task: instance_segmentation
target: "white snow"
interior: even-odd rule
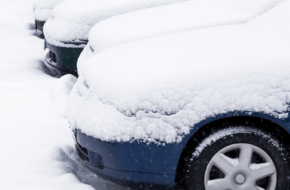
[[[228,162],[231,166],[236,167],[239,165],[239,159],[237,158],[231,158],[227,156],[223,155],[225,154],[220,154],[221,157]]]
[[[47,21],[44,27],[44,32],[47,42],[54,45],[64,47],[75,47],[76,45],[62,43],[65,42],[81,42],[84,40],[88,40],[88,34],[91,28],[97,23],[107,18],[126,13],[143,9],[153,7],[179,2],[186,1],[186,0],[120,0],[72,0],[68,1],[64,1],[54,8],[53,13],[53,17]],[[78,45],[78,47],[84,47],[85,43],[81,45]]]
[[[272,137],[267,134],[263,133],[262,131],[251,128],[246,128],[241,126],[239,127],[234,127],[221,130],[216,133],[209,136],[205,139],[196,147],[194,153],[193,151],[192,157],[194,158],[198,157],[203,150],[208,146],[209,146],[218,140],[219,140],[225,137],[235,134],[243,133],[248,134],[255,134],[267,139],[268,139],[269,143],[270,143],[275,147],[279,149],[282,146],[280,146],[278,141],[274,140]],[[236,166],[239,164],[239,160],[237,159],[231,159],[225,156],[224,157],[228,162],[229,163],[233,166],[235,167]]]
[[[71,136],[71,130],[64,116],[64,113],[69,92],[76,79],[70,75],[65,76],[60,79],[51,77],[44,72],[42,59],[47,52],[43,52],[43,45],[44,41],[38,37],[40,33],[35,32],[33,14],[31,10],[31,0],[1,0],[0,13],[0,87],[1,91],[0,96],[0,119],[1,123],[0,144],[1,155],[0,160],[0,174],[1,190],[88,190],[103,190],[107,189],[112,190],[122,190],[126,189],[101,179],[84,168],[80,165],[74,149],[74,143]]]
[[[53,10],[54,7],[61,2],[65,0],[33,0],[33,2],[34,16],[35,20],[42,21],[46,21],[51,17]]]
[[[238,24],[244,23],[253,18],[265,12],[285,0],[202,0],[194,0],[152,8],[125,14],[107,19],[95,25],[89,33],[89,44],[94,49],[94,53],[97,53],[105,49],[113,46],[119,44],[144,38],[160,35],[188,30],[210,27],[221,25]]]
[[[141,40],[112,47],[97,54],[89,59],[83,64],[82,72],[70,95],[68,105],[67,114],[71,127],[80,129],[87,135],[107,141],[126,141],[137,140],[157,143],[161,142],[172,143],[180,142],[185,135],[199,122],[205,119],[216,115],[233,111],[260,112],[282,119],[288,117],[288,106],[290,95],[290,67],[289,60],[290,38],[290,1],[287,0],[264,14],[242,25],[217,27],[179,33]]]
[[[207,184],[208,186],[212,186],[223,181],[225,179],[216,179],[214,180],[209,180]]]
[[[271,163],[263,163],[259,164],[251,164],[250,167],[251,170],[257,170],[267,167],[271,165]]]

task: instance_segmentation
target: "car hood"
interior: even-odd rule
[[[224,25],[241,24],[246,22],[258,16],[284,1],[284,0],[214,0],[194,0],[163,6],[132,12],[115,17],[110,18],[103,21],[94,26],[90,32],[89,37],[90,46],[94,49],[94,53],[97,53],[107,48],[120,44],[132,41],[150,37],[183,31]]]
[[[70,0],[62,3],[55,7],[53,11],[53,18],[48,20],[44,27],[44,32],[47,42],[59,46],[68,46],[57,42],[68,42],[78,40],[88,40],[88,34],[93,25],[101,21],[110,17],[118,15],[151,7],[165,5],[167,4],[180,2],[185,0],[121,0]]]
[[[246,24],[235,26],[226,26],[185,32],[137,41],[110,48],[88,59],[82,69],[82,74],[71,92],[68,103],[67,116],[72,127],[81,129],[85,134],[107,141],[126,141],[137,140],[157,143],[162,142],[171,143],[180,142],[184,136],[190,132],[194,125],[206,119],[217,115],[236,111],[250,113],[259,112],[283,119],[288,117],[288,113],[290,97],[290,59],[289,55],[290,43],[290,1],[288,0]]]

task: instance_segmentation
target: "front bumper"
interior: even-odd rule
[[[45,60],[45,64],[49,67],[54,69],[62,73],[67,74],[72,74],[76,76],[77,76],[77,60],[83,49],[84,48],[72,48],[55,46],[45,42],[45,48],[49,48],[49,53],[46,55]]]
[[[179,144],[170,144],[165,146],[149,145],[142,143],[111,143],[102,141],[88,136],[78,130],[74,132],[74,136],[76,145],[76,149],[83,165],[101,177],[110,181],[126,186],[139,189],[174,189],[176,168],[177,168],[178,162],[182,149]]]
[[[41,30],[39,31],[43,32],[43,27],[45,23],[45,21],[41,21],[35,20],[35,29],[37,30]]]

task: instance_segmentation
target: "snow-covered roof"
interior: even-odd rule
[[[70,42],[83,43],[79,47],[84,47],[88,38],[88,34],[91,28],[97,23],[107,18],[126,13],[152,7],[158,6],[185,1],[187,0],[70,0],[62,3],[55,7],[53,11],[53,18],[48,20],[44,27],[44,34],[48,43],[59,46],[66,47],[71,47],[77,46],[72,44],[62,43],[63,42]]]
[[[260,16],[242,25],[223,26],[184,32],[140,40],[112,47],[103,51],[88,59],[82,69],[82,74],[79,78],[70,95],[67,108],[67,117],[71,126],[79,129],[87,135],[107,141],[125,141],[138,140],[148,142],[160,142],[173,143],[180,142],[185,135],[198,123],[205,119],[216,115],[233,111],[252,112],[262,112],[282,119],[288,117],[288,113],[290,98],[290,23],[290,0],[286,1]]]
[[[49,19],[51,17],[53,10],[54,7],[61,2],[65,0],[33,0],[33,4],[34,14],[35,19],[39,21],[45,21]]]
[[[272,8],[285,0],[202,0],[194,0],[147,9],[129,13],[107,19],[95,25],[89,33],[89,45],[93,48],[95,53],[97,53],[109,47],[119,44],[144,38],[176,32],[209,27],[220,25],[239,24],[244,23]]]

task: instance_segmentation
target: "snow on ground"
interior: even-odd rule
[[[38,37],[41,33],[36,33],[34,28],[33,19],[32,0],[0,0],[0,87],[1,91],[0,96],[0,119],[1,123],[0,144],[1,155],[0,160],[0,190],[62,190],[67,189],[74,190],[83,189],[81,190],[106,189],[115,190],[124,188],[101,179],[84,168],[80,166],[73,147],[74,145],[70,132],[69,125],[64,117],[64,113],[67,97],[76,79],[70,75],[65,76],[60,79],[49,76],[44,69],[42,59],[46,53],[43,50],[43,40]]]
[[[129,12],[135,11],[152,7],[160,6],[172,3],[182,2],[188,0],[80,0],[69,0],[61,3],[54,8],[53,13],[53,17],[47,21],[44,27],[44,32],[47,42],[54,45],[64,47],[84,47],[88,38],[88,34],[91,28],[97,23],[110,17],[111,17]],[[76,42],[82,44],[80,45],[68,44],[62,42]]]
[[[34,0],[33,2],[34,18],[39,21],[47,21],[51,16],[53,12],[53,8],[58,4],[64,0]]]
[[[290,95],[290,66],[289,61],[290,39],[290,0],[287,0],[267,12],[244,24],[209,28],[178,33],[140,40],[111,47],[91,57],[82,65],[82,72],[70,95],[68,105],[68,118],[72,127],[81,129],[85,134],[108,141],[126,141],[137,140],[158,143],[162,142],[171,143],[180,142],[184,136],[189,133],[193,126],[203,120],[216,115],[235,111],[246,112],[261,112],[281,119],[288,118]]]
[[[95,54],[105,49],[119,44],[159,35],[183,31],[217,26],[221,25],[240,24],[244,23],[265,12],[285,0],[220,0],[193,0],[147,9],[129,13],[107,19],[95,25],[89,33],[89,43]]]

